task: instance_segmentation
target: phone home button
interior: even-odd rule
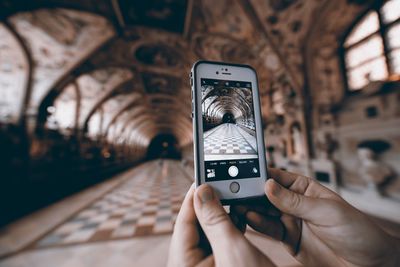
[[[239,183],[235,182],[232,182],[229,187],[231,192],[234,193],[235,193],[239,192],[240,188],[240,187]]]

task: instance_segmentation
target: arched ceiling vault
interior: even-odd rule
[[[80,11],[56,8],[57,9],[38,9],[34,11],[18,13],[8,18],[9,22],[15,29],[24,41],[28,43],[29,51],[34,63],[33,68],[33,83],[27,108],[27,112],[32,115],[37,114],[38,108],[43,100],[54,86],[77,67],[87,58],[97,50],[101,45],[112,37],[115,33],[112,27],[106,19],[91,13],[87,13]]]
[[[109,130],[111,126],[115,124],[118,119],[124,114],[126,114],[132,112],[136,112],[136,113],[140,112],[144,112],[148,109],[148,105],[145,103],[143,103],[143,96],[138,95],[140,96],[135,95],[135,97],[132,97],[129,102],[124,105],[123,105],[118,109],[115,112],[110,121],[105,127],[104,135],[107,136]]]
[[[182,1],[187,4],[173,9],[174,1],[156,1],[171,14],[160,19],[151,8],[143,8],[135,1],[115,0],[127,6],[121,10],[109,0],[89,1],[42,0],[22,4],[23,0],[5,0],[0,3],[0,18],[7,21],[26,55],[29,74],[24,69],[26,85],[20,87],[29,92],[25,106],[26,114],[16,111],[12,111],[23,117],[29,114],[29,118],[38,118],[38,127],[46,127],[46,119],[57,117],[47,111],[57,102],[69,101],[70,106],[76,106],[76,110],[70,115],[77,114],[76,132],[86,132],[95,123],[90,121],[95,118],[101,126],[95,136],[120,145],[123,136],[134,149],[140,149],[149,144],[151,138],[161,133],[172,133],[181,145],[191,143],[192,131],[190,118],[191,104],[188,76],[192,63],[199,59],[207,59],[249,64],[258,69],[262,107],[266,121],[269,114],[269,91],[273,88],[290,88],[302,94],[304,83],[304,59],[310,60],[309,48],[325,27],[332,28],[332,24],[325,23],[321,10],[323,6],[334,7],[333,1],[301,0],[292,1],[222,0]],[[238,105],[246,100],[246,96],[238,94],[233,107],[228,107],[227,102],[211,103],[210,114],[234,113],[238,116],[249,112],[249,106]],[[346,12],[352,16],[360,9],[344,0],[336,1],[343,12],[349,4],[353,11]],[[64,91],[72,84],[76,84],[78,93],[75,98],[68,98]],[[331,36],[321,36],[321,43],[330,41]],[[311,80],[311,86],[319,89],[318,82]],[[137,17],[131,16],[132,12],[143,15]],[[332,15],[328,20],[337,21]],[[331,7],[329,11],[337,15]]]
[[[87,115],[83,120],[83,129],[86,133],[88,124],[92,116],[100,109],[108,103],[109,103],[114,99],[118,104],[123,106],[127,104],[132,98],[135,99],[140,95],[137,90],[132,84],[134,82],[141,83],[136,78],[134,74],[133,77],[129,78],[128,80],[122,81],[118,84],[109,90],[103,97],[99,98],[95,104]],[[106,110],[109,112],[108,116],[112,116],[112,112],[118,112],[117,108],[119,107],[117,106],[112,110]],[[121,90],[126,89],[129,93]]]
[[[0,45],[3,51],[0,55],[0,61],[2,64],[0,75],[0,98],[2,99],[0,107],[0,121],[16,124],[21,123],[24,118],[22,115],[25,109],[26,103],[29,98],[29,94],[32,81],[32,60],[28,48],[12,25],[6,21],[0,23]]]

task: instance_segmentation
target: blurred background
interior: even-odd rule
[[[190,87],[188,77],[192,63],[201,59],[250,64],[257,70],[259,77],[264,132],[268,165],[311,176],[341,195],[391,233],[400,234],[400,0],[375,1],[349,0],[330,1],[326,0],[156,0],[140,1],[118,0],[40,0],[27,2],[20,0],[0,0],[0,266],[133,266],[161,266],[165,264],[171,231],[183,197],[193,180],[193,158]],[[264,250],[279,266],[293,266],[298,264],[277,244],[251,231],[247,234],[252,242]]]

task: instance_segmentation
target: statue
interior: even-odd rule
[[[298,160],[302,160],[305,155],[304,147],[303,142],[303,138],[300,126],[298,123],[294,123],[291,128],[291,133],[292,151],[292,155],[293,159]]]
[[[379,195],[382,195],[382,187],[392,178],[394,174],[390,167],[384,163],[379,161],[378,154],[383,152],[390,148],[390,145],[386,142],[378,140],[376,141],[367,141],[363,142],[358,145],[358,151],[357,151],[361,166],[360,165],[359,173],[360,177],[366,182],[369,190]]]
[[[316,136],[316,146],[318,149],[321,158],[326,159],[332,160],[334,151],[336,150],[338,145],[330,133],[322,132],[318,132]]]
[[[268,163],[268,167],[272,168],[276,168],[276,165],[274,155],[275,147],[273,146],[267,146],[267,155],[269,160]]]

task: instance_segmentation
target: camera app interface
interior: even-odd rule
[[[253,102],[251,82],[241,81],[229,81],[210,79],[201,79],[203,132],[204,144],[205,175],[207,181],[260,177],[259,172],[259,165]]]

